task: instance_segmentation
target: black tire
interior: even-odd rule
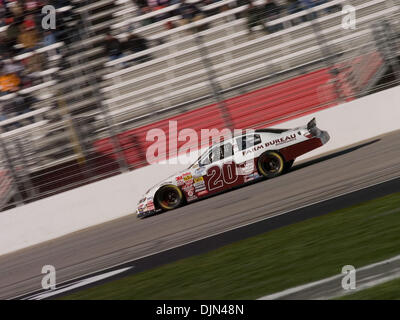
[[[282,174],[284,170],[285,164],[283,157],[278,153],[273,151],[269,151],[264,153],[260,156],[258,160],[257,165],[258,170],[261,175],[267,178],[273,178],[278,176]]]
[[[167,211],[175,209],[179,207],[183,204],[184,200],[184,196],[182,192],[177,186],[171,185],[165,185],[158,190],[155,196],[155,203],[157,207],[165,211]]]
[[[283,173],[285,173],[289,172],[293,165],[295,160],[291,160],[286,162],[285,161]]]

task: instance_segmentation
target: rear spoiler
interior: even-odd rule
[[[314,118],[307,124],[307,128],[309,131],[317,127],[316,118]]]
[[[321,130],[317,128],[317,125],[316,120],[314,117],[307,125],[307,129],[313,137],[319,136],[321,132]]]

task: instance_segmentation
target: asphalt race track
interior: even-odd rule
[[[249,224],[328,199],[368,187],[400,176],[400,131],[377,138],[359,145],[295,166],[291,172],[278,178],[257,183],[201,201],[174,211],[142,220],[138,219],[133,215],[82,231],[33,247],[0,257],[0,298],[11,298],[41,289],[42,271],[43,265],[54,265],[57,271],[57,282],[59,283],[107,268],[127,261],[136,259]],[[369,200],[364,198],[359,201]]]

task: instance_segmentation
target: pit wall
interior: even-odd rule
[[[107,222],[134,213],[138,200],[149,188],[179,171],[185,169],[188,165],[174,164],[158,164],[149,166],[81,187],[23,206],[6,211],[0,213],[0,255],[8,253],[50,240],[93,226]],[[279,124],[276,128],[291,128],[305,125],[312,118],[316,116],[318,127],[329,132],[331,140],[328,144],[299,158],[298,161],[304,160],[400,129],[400,86],[350,102],[346,103]]]

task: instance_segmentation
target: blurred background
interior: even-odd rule
[[[259,1],[237,0],[105,0],[56,1],[0,0],[0,162],[0,210],[21,205],[104,178],[146,166],[147,131],[152,128],[167,129],[169,120],[178,121],[178,129],[192,128],[198,131],[203,128],[238,129],[269,127],[289,119],[348,101],[398,85],[400,80],[400,5],[394,0],[265,0]],[[47,13],[41,11],[46,4],[56,8],[56,29],[44,29],[41,22]],[[353,14],[356,19],[354,30],[342,22],[350,22]]]

